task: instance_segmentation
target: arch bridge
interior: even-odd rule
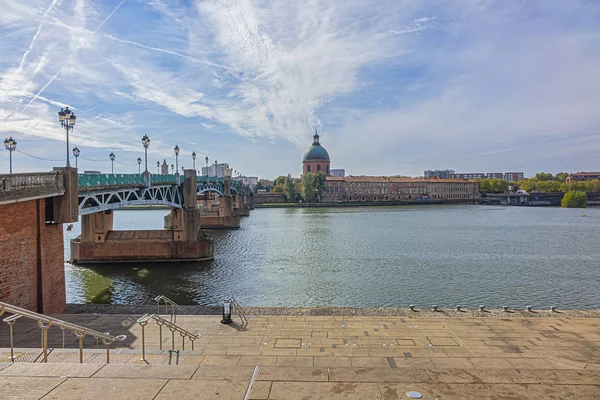
[[[79,214],[83,215],[122,208],[128,206],[143,205],[164,205],[181,209],[183,205],[183,187],[186,183],[180,175],[123,174],[78,174],[78,204]],[[226,178],[196,176],[196,194],[215,193],[221,196],[225,196]],[[230,194],[236,195],[240,193],[247,196],[250,192],[248,186],[233,180],[230,184]]]

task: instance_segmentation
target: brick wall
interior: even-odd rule
[[[66,301],[64,269],[64,253],[63,230],[62,225],[45,225],[45,199],[35,200],[4,205],[0,206],[1,217],[0,222],[0,300],[17,306],[44,313],[59,313],[64,311]]]

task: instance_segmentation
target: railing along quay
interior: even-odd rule
[[[3,320],[9,326],[11,361],[14,362],[14,347],[13,326],[17,320],[23,317],[36,321],[41,331],[41,343],[43,351],[43,362],[47,364],[48,354],[48,331],[53,325],[62,329],[62,348],[65,348],[65,331],[70,330],[79,341],[79,355],[80,363],[83,363],[83,340],[86,336],[90,336],[100,341],[101,339],[106,348],[106,362],[110,364],[110,346],[116,341],[125,341],[126,335],[113,336],[108,333],[104,333],[75,324],[62,320],[8,304],[0,301],[0,316],[7,312],[13,314]]]
[[[175,324],[177,316],[178,311],[183,314],[190,314],[186,310],[181,307],[171,299],[163,295],[155,296],[155,300],[157,303],[157,315],[165,314],[163,315],[169,315],[170,319],[170,322]],[[164,313],[160,312],[164,305]]]
[[[156,314],[146,314],[136,321],[142,327],[142,356],[141,360],[146,361],[145,354],[145,326],[152,320],[156,322],[159,328],[159,346],[160,350],[163,350],[162,334],[162,327],[165,326],[171,331],[171,350],[175,350],[175,332],[179,333],[182,339],[182,350],[185,350],[185,338],[187,337],[191,342],[192,350],[194,350],[194,341],[201,336],[197,334],[194,334],[167,320]]]

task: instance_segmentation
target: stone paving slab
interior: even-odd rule
[[[128,340],[113,347],[109,365],[105,365],[106,351],[93,340],[84,342],[84,364],[79,364],[78,341],[66,340],[63,350],[60,329],[49,332],[49,364],[40,364],[39,330],[24,325],[19,328],[24,336],[16,337],[15,363],[0,363],[0,399],[16,392],[22,398],[40,398],[51,390],[53,398],[138,398],[197,398],[242,399],[250,384],[255,368],[259,367],[251,392],[251,399],[303,398],[394,399],[406,398],[406,391],[418,389],[428,399],[502,398],[535,399],[599,398],[600,370],[600,319],[562,316],[525,318],[508,315],[503,318],[451,318],[422,314],[424,318],[400,316],[269,316],[251,317],[246,331],[222,324],[217,316],[178,316],[178,322],[187,329],[201,334],[192,351],[188,340],[184,351],[179,337],[175,341],[175,349],[180,350],[178,366],[175,354],[168,366],[168,351],[171,347],[171,337],[163,332],[161,350],[158,327],[149,324],[145,330],[145,360],[141,360],[141,330],[131,315],[69,315],[72,322],[102,331],[114,327],[115,333],[128,335]],[[9,351],[5,348],[0,350],[5,362]],[[43,379],[40,385],[22,383]],[[151,382],[147,392],[137,389]]]
[[[66,378],[32,377],[18,377],[14,376],[6,377],[2,376],[0,379],[0,399],[31,400],[36,400],[41,398],[66,380]]]
[[[78,378],[69,378],[54,389],[43,399],[46,400],[79,400],[83,399],[90,400],[104,400],[108,399],[113,400],[145,400],[154,398],[165,385],[168,381],[165,379],[145,379],[142,384],[139,379],[105,378],[92,378],[88,379]]]
[[[15,364],[0,371],[0,376],[42,377],[90,377],[103,367],[103,365],[93,364],[75,364],[51,363],[47,364],[29,363],[15,363]]]
[[[104,366],[95,373],[94,377],[103,378],[125,378],[148,379],[190,379],[197,370],[198,366],[188,365],[176,365],[178,366],[160,365],[110,364]]]

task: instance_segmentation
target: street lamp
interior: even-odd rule
[[[178,157],[180,150],[180,149],[177,144],[174,148],[174,152],[176,157],[176,170],[178,170]]]
[[[157,161],[157,174],[160,174],[160,161]]]
[[[10,137],[10,138],[4,140],[5,149],[9,151],[9,158],[10,172],[12,175],[12,154],[16,149],[17,145],[17,141]]]
[[[61,127],[65,128],[66,132],[67,157],[66,167],[70,167],[70,162],[69,157],[70,159],[69,146],[69,131],[73,129],[76,121],[76,116],[69,109],[69,107],[65,107],[65,108],[58,112],[59,118],[60,124],[61,122]]]
[[[173,164],[171,165],[172,175],[174,172],[174,165]]]
[[[141,138],[145,151],[145,172],[149,171],[148,170],[147,157],[147,149],[150,143],[150,140],[146,134]]]
[[[209,157],[207,156],[205,157],[206,167],[206,172],[207,182],[208,184],[209,170],[208,164],[209,162]]]
[[[195,167],[195,163],[196,155],[195,150],[192,154],[193,162],[193,167],[194,171],[196,169]]]
[[[77,146],[72,149],[72,152],[75,158],[76,164],[76,170],[78,167],[78,156],[80,155],[80,151]]]
[[[139,156],[137,160],[138,164],[138,173],[141,173],[141,164],[142,160]]]
[[[114,153],[111,152],[109,155],[109,157],[111,161],[111,174],[114,174],[114,163],[115,157],[116,157]]]

